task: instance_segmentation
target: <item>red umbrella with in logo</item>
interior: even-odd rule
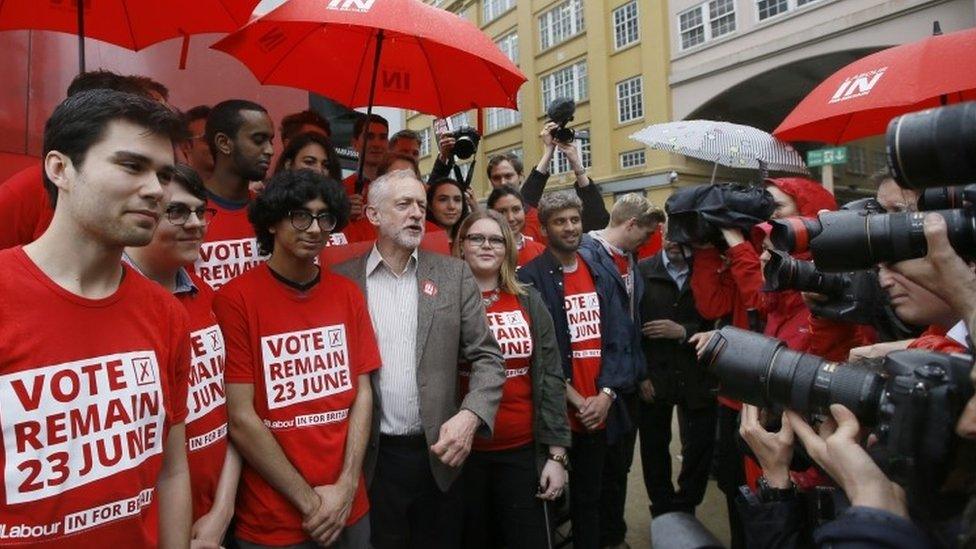
[[[289,0],[281,6],[226,37],[213,46],[240,59],[263,84],[276,84],[308,90],[330,98],[349,107],[372,107],[376,105],[410,109],[442,117],[474,108],[499,107],[517,108],[517,90],[527,79],[487,35],[466,19],[416,0]]]
[[[846,66],[829,77],[804,98],[800,103],[772,133],[783,141],[813,141],[841,143],[868,136],[883,134],[890,120],[899,115],[942,105],[976,99],[976,29],[967,29],[883,50],[865,57]]]

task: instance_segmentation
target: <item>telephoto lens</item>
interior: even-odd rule
[[[889,123],[886,134],[886,150],[889,169],[896,182],[903,187],[917,189],[950,185],[960,185],[976,182],[976,102],[967,102],[903,115],[894,119]]]
[[[904,212],[885,214],[871,214],[861,211],[824,212],[819,218],[820,227],[817,236],[811,240],[810,246],[817,269],[828,272],[838,272],[869,269],[880,263],[896,262],[926,256],[927,244],[924,234],[923,224],[924,216],[931,212]],[[937,210],[947,223],[949,243],[962,258],[971,259],[976,251],[976,225],[973,211],[969,209]]]
[[[817,270],[813,262],[794,258],[783,252],[776,250],[771,250],[769,260],[764,267],[765,291],[777,291],[792,290],[817,293],[832,297],[842,297],[850,284],[849,275],[836,273],[823,273]]]
[[[965,202],[965,186],[954,186],[950,187],[934,187],[926,189],[920,193],[917,202],[918,209],[922,211],[962,208]]]
[[[793,253],[802,253],[808,251],[811,240],[821,232],[820,220],[813,218],[793,217],[769,220],[771,226],[770,241],[776,249],[783,250]]]
[[[727,325],[713,335],[699,361],[718,376],[721,394],[760,407],[782,406],[802,414],[827,414],[830,404],[839,403],[851,410],[865,426],[876,425],[885,381],[881,374],[861,367],[828,361],[816,356],[791,350],[781,341]]]

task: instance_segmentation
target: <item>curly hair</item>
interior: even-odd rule
[[[330,178],[308,169],[300,170],[285,170],[275,174],[266,185],[263,191],[251,203],[248,210],[248,217],[255,230],[261,255],[271,254],[274,248],[274,236],[270,231],[271,227],[287,217],[291,210],[302,208],[307,203],[318,198],[325,202],[329,212],[336,218],[336,226],[332,231],[340,231],[349,221],[350,205],[342,185]]]

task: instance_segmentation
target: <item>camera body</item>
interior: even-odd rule
[[[572,143],[576,138],[576,131],[572,128],[566,127],[574,118],[576,106],[575,101],[570,98],[555,98],[547,108],[547,115],[550,120],[558,125],[549,131],[554,141],[565,144]]]
[[[480,142],[481,136],[475,128],[468,126],[461,126],[451,133],[447,134],[455,139],[455,143],[453,153],[458,159],[466,160],[472,157],[475,153]]]
[[[906,488],[912,508],[934,519],[945,518],[959,511],[967,496],[972,466],[963,458],[971,453],[972,445],[955,435],[955,424],[974,391],[969,376],[971,365],[969,357],[918,350],[897,351],[885,357],[879,370],[862,365],[830,362],[815,356],[790,350],[781,341],[732,327],[725,327],[711,338],[700,360],[720,379],[721,394],[764,408],[780,406],[809,416],[827,416],[831,404],[839,403],[851,410],[863,426],[868,427],[878,440],[868,451],[881,469],[891,478]],[[966,475],[966,482],[960,482],[960,475]]]

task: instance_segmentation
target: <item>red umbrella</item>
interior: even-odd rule
[[[367,106],[370,114],[374,105],[406,108],[443,117],[465,110],[484,107],[517,108],[517,91],[526,78],[487,35],[466,19],[416,0],[289,0],[283,5],[224,38],[212,47],[238,57],[262,83],[290,86],[315,92],[351,107]],[[361,183],[363,165],[361,157],[358,176]]]
[[[247,22],[258,0],[0,0],[0,30],[47,30],[76,34],[79,38],[79,69],[84,72],[84,37],[91,38],[107,42],[136,51],[156,43],[173,38],[211,32],[231,32]]]
[[[490,106],[516,108],[516,93],[526,78],[487,35],[466,19],[416,0],[289,0],[278,8],[224,38],[212,47],[239,58],[263,84],[276,84],[313,91],[350,107],[377,105],[405,108],[444,117],[468,109]]]
[[[883,50],[851,63],[828,78],[802,100],[772,134],[785,141],[815,141],[838,143],[884,133],[890,120],[902,114],[951,103],[976,99],[976,29],[967,29]]]

